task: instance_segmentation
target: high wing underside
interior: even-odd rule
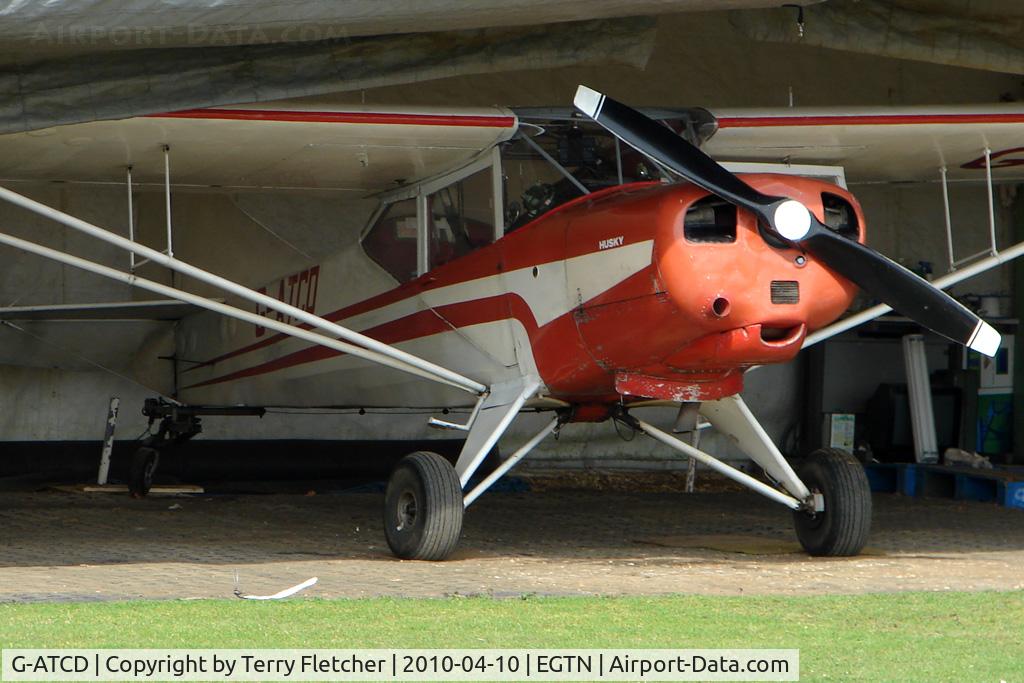
[[[313,190],[340,191],[362,196],[435,174],[468,161],[490,146],[512,136],[518,125],[514,113],[500,109],[405,110],[362,107],[313,110],[281,105],[270,107],[232,107],[184,111],[113,121],[92,122],[0,136],[0,181],[52,181],[124,183],[130,166],[134,183],[163,185],[165,172],[164,146],[168,147],[171,184],[176,187],[266,190]]]
[[[0,321],[88,321],[111,322],[133,320],[164,321],[176,321],[200,310],[196,307],[176,300],[152,300],[146,301],[112,302],[107,303],[18,306],[0,307]]]
[[[166,363],[156,357],[162,341],[166,356],[174,352],[170,340],[174,323],[203,309],[177,300],[141,300],[78,304],[32,305],[0,307],[0,364],[25,367],[71,370],[93,370],[101,368],[109,372],[148,375],[136,365],[140,350],[147,365]]]
[[[520,126],[516,113],[500,108],[414,110],[366,106],[315,110],[284,104],[190,110],[114,121],[93,122],[0,136],[0,182],[37,181],[124,183],[129,165],[135,184],[163,185],[165,169],[164,146],[169,146],[171,186],[241,190],[318,190],[364,196],[437,174],[467,162],[489,147],[512,137]],[[985,149],[990,151],[994,181],[1024,180],[1023,106],[1011,104],[964,107],[938,107],[831,109],[719,110],[697,122],[702,139],[715,130],[702,148],[717,160],[843,166],[850,183],[938,181],[945,166],[949,180],[985,182]],[[522,110],[527,119],[541,111]],[[703,110],[663,110],[674,113]]]
[[[849,183],[915,181],[939,181],[944,166],[949,180],[985,182],[985,149],[990,149],[993,180],[1024,180],[1024,106],[1017,104],[962,107],[862,108],[746,110],[713,110],[719,128],[702,149],[718,160],[837,165],[844,167]]]

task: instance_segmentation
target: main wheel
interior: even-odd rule
[[[872,508],[870,487],[863,466],[851,454],[839,449],[824,448],[813,452],[797,469],[798,476],[812,492],[821,494],[824,501],[824,512],[794,511],[794,524],[799,541],[805,550],[812,556],[856,556],[865,546],[870,531]]]
[[[159,464],[159,453],[156,449],[149,447],[141,447],[133,454],[130,468],[128,485],[130,494],[134,497],[142,497],[148,494],[151,488],[154,474]]]
[[[449,556],[457,545],[461,532],[464,508],[462,490],[458,475],[450,463],[437,453],[421,451],[407,456],[400,461],[392,473],[385,493],[384,519],[386,539],[390,548],[398,558],[418,560],[442,560]]]

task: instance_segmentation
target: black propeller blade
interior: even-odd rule
[[[756,215],[765,228],[785,242],[805,250],[831,269],[926,328],[988,356],[994,356],[1001,340],[998,332],[953,298],[888,258],[853,240],[843,237],[823,224],[801,203],[793,199],[765,195],[755,189],[668,128],[633,109],[584,86],[579,86],[574,102],[576,107],[625,142],[713,194]]]

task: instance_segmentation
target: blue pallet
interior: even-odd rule
[[[1006,482],[1003,487],[1001,502],[1004,506],[1013,508],[1024,509],[1024,481],[1016,481],[1012,482]]]
[[[872,492],[898,493],[912,497],[940,497],[981,502],[993,502],[1009,507],[1024,509],[1024,480],[1007,480],[1005,470],[972,470],[934,465],[921,465],[913,463],[876,463],[865,466]]]
[[[900,492],[899,480],[900,476],[900,468],[904,466],[899,464],[881,463],[865,465],[865,470],[869,483],[871,492],[894,493]]]

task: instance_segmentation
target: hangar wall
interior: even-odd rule
[[[454,104],[567,105],[578,83],[584,82],[637,105],[748,107],[784,105],[792,92],[797,105],[907,104],[993,102],[1005,94],[1022,95],[1020,80],[1011,76],[790,45],[755,43],[743,37],[723,14],[707,13],[660,17],[656,49],[646,72],[618,66],[512,72],[498,76],[449,78],[423,84],[317,98],[315,102],[365,101],[386,104]],[[108,397],[118,393],[124,401],[121,437],[135,436],[144,426],[135,406],[151,392],[92,365],[95,361],[118,373],[141,361],[109,340],[141,334],[130,325],[85,342],[88,361],[46,348],[83,335],[66,326],[58,330],[29,329],[36,336],[0,327],[0,440],[99,440]],[[252,284],[275,277],[354,238],[372,203],[353,204],[330,197],[232,195],[188,191],[177,194],[174,201],[176,251],[181,257]],[[928,259],[942,273],[945,250],[939,186],[854,186],[869,218],[871,245],[911,264]],[[0,248],[0,305],[146,299],[121,285]],[[651,440],[621,441],[610,424],[569,427],[558,442],[546,443],[534,460],[565,458],[577,464],[646,462],[653,467],[673,466]],[[301,417],[274,415],[257,422],[209,419],[203,438],[371,436],[382,431],[378,416]],[[758,370],[749,376],[746,398],[773,437],[782,442],[799,412],[801,381],[800,363]],[[124,234],[127,223],[124,187],[50,185],[17,188],[44,202]],[[0,206],[0,228],[123,267],[126,255],[8,206]],[[954,187],[952,198],[958,254],[972,253],[985,245],[987,205],[983,187]],[[160,192],[142,192],[136,206],[140,235],[148,244],[161,246],[164,227]],[[960,292],[1009,290],[1009,274],[1006,269],[960,287]],[[389,433],[414,434],[422,431],[422,415],[389,422]],[[170,369],[153,362],[148,371],[158,389],[169,391]],[[507,447],[533,430],[526,419]],[[149,278],[169,280],[169,275],[150,265]],[[673,411],[660,411],[656,419],[670,424]],[[32,352],[34,367],[19,367]],[[160,335],[160,329],[145,329],[141,335]]]

